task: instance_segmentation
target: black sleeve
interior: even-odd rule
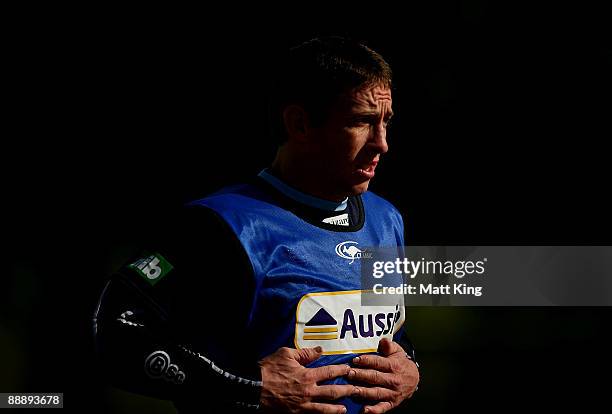
[[[244,336],[253,299],[252,270],[250,262],[238,240],[225,222],[215,213],[205,208],[195,207],[182,210],[168,232],[164,232],[164,241],[154,243],[150,249],[124,266],[108,282],[101,297],[95,319],[95,338],[102,366],[111,383],[126,390],[177,402],[191,401],[199,397],[249,406],[258,405],[261,383],[256,358],[237,346],[234,331]]]
[[[416,357],[416,352],[414,347],[405,330],[402,327],[402,333],[398,340],[398,344],[403,348],[409,358],[414,362],[420,370],[420,367]]]
[[[416,356],[416,351],[412,342],[408,336],[404,327],[401,328],[402,332],[398,340],[399,345],[403,348],[407,355],[416,365],[420,373],[420,366]],[[404,231],[404,240],[406,240],[406,235]]]

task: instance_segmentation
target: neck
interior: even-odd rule
[[[342,202],[349,195],[331,191],[325,188],[326,179],[317,177],[316,171],[313,168],[312,163],[301,157],[293,155],[288,149],[286,144],[278,149],[275,159],[271,166],[270,171],[287,184],[303,193],[325,200],[336,202]]]

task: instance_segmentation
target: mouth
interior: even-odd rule
[[[364,178],[369,179],[373,178],[375,174],[375,170],[378,163],[378,162],[379,161],[375,160],[367,164],[363,165],[358,168],[357,167],[356,173],[360,176]]]

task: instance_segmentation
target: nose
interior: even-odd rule
[[[380,154],[384,154],[389,151],[388,144],[386,138],[386,129],[384,124],[382,120],[375,124],[372,129],[372,133],[370,141],[371,141],[371,149],[375,151]]]

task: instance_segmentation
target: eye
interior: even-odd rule
[[[350,127],[355,128],[367,128],[371,127],[371,123],[369,120],[360,118],[356,118],[356,119],[351,120],[350,124],[349,122]]]

